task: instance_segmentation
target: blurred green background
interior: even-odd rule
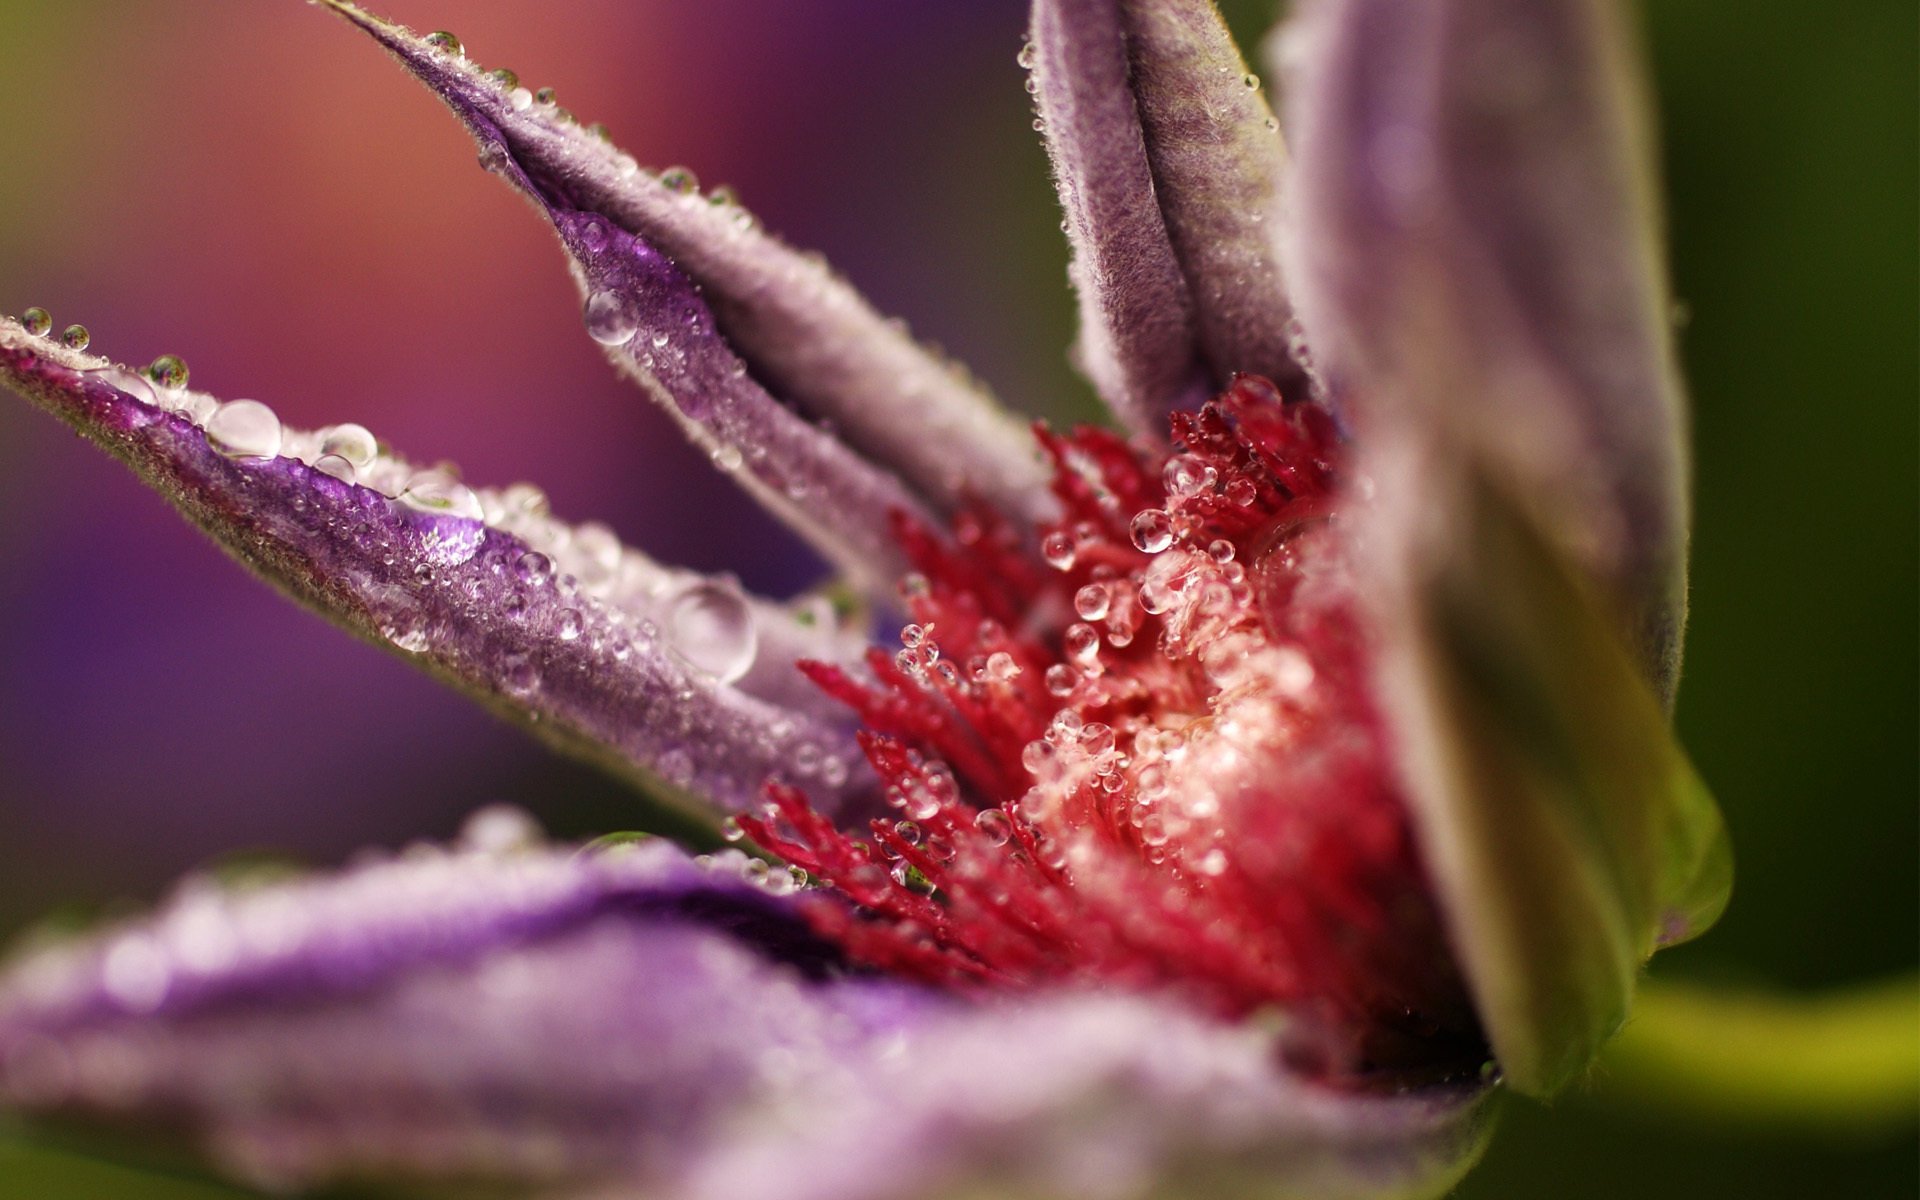
[[[1920,936],[1920,596],[1920,245],[1920,56],[1910,1],[1756,5],[1735,0],[1662,0],[1642,6],[1663,122],[1673,250],[1699,462],[1692,626],[1679,726],[1732,825],[1741,872],[1733,908],[1710,937],[1660,960],[1659,978],[1810,992],[1913,970]],[[100,349],[135,361],[178,350],[213,390],[260,396],[303,425],[356,416],[422,458],[448,454],[485,482],[536,477],[568,516],[600,515],[662,556],[793,587],[809,568],[601,369],[547,237],[480,171],[448,121],[370,50],[301,5],[244,0],[0,0],[0,310],[40,303],[93,326]],[[552,762],[368,648],[347,646],[231,569],[111,466],[17,403],[0,413],[0,931],[61,905],[151,901],[168,878],[220,854],[268,845],[327,862],[359,844],[446,833],[477,802],[517,799],[569,834],[631,824],[622,796],[586,772]],[[510,64],[656,165],[679,161],[737,187],[773,228],[823,250],[881,303],[955,351],[1016,405],[1057,416],[1087,411],[1061,353],[1072,326],[1056,219],[1013,58],[1023,21],[1020,0],[642,3],[524,0],[389,0],[392,14],[423,28],[452,26],[484,62]],[[1913,1127],[1827,1130],[1701,1114],[1621,1069],[1548,1111],[1518,1104],[1462,1198],[1912,1197],[1920,1188]],[[230,1193],[0,1147],[0,1195],[173,1198]],[[1272,3],[1227,4],[1235,29],[1254,41]]]

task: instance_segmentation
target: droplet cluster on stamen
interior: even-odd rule
[[[1330,1077],[1355,1078],[1374,1071],[1473,1071],[1485,1053],[1421,869],[1367,672],[1369,645],[1348,572],[1340,437],[1324,410],[1285,403],[1267,380],[1243,376],[1204,409],[1172,418],[1173,453],[1144,452],[1107,431],[1039,432],[1065,515],[1031,549],[993,512],[965,513],[947,538],[903,522],[898,533],[918,571],[901,588],[911,617],[897,654],[870,653],[871,682],[819,664],[804,669],[864,721],[863,747],[900,815],[850,834],[815,814],[799,790],[775,784],[762,814],[739,819],[745,835],[837,890],[812,903],[813,920],[857,961],[954,987],[1068,985],[1172,989],[1221,1014],[1279,1013],[1302,1065]]]

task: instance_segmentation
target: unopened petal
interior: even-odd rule
[[[1370,593],[1382,644],[1381,688],[1397,738],[1415,823],[1455,951],[1489,1042],[1508,1082],[1525,1093],[1546,1096],[1577,1079],[1626,1018],[1641,965],[1656,948],[1696,935],[1719,917],[1732,887],[1732,857],[1719,810],[1669,730],[1660,702],[1617,637],[1600,598],[1518,503],[1487,475],[1412,448],[1381,465],[1420,485],[1421,502],[1384,506],[1374,516],[1369,542],[1375,586]]]
[[[1316,361],[1349,402],[1362,440],[1387,426],[1423,426],[1434,440],[1512,479],[1510,491],[1615,606],[1619,626],[1659,693],[1671,700],[1683,626],[1688,505],[1681,389],[1675,372],[1644,102],[1622,7],[1600,0],[1315,0],[1276,44],[1287,69],[1288,130],[1295,156],[1290,178],[1289,275]]]
[[[1305,377],[1293,351],[1292,310],[1271,236],[1285,156],[1278,123],[1212,0],[1120,0],[1132,70],[1132,83],[1161,210],[1192,295],[1200,344],[1218,386],[1237,373],[1259,374],[1278,383],[1291,399],[1305,399]]]

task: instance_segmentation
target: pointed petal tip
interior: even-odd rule
[[[709,825],[714,818],[694,795],[732,809],[754,802],[767,778],[803,772],[822,799],[861,792],[868,776],[841,713],[805,688],[797,670],[769,683],[751,672],[759,654],[846,659],[850,640],[818,617],[744,596],[736,587],[659,567],[598,526],[567,527],[549,518],[537,488],[471,489],[441,468],[420,470],[380,447],[363,427],[351,425],[310,432],[284,427],[265,405],[163,386],[107,359],[70,349],[10,321],[0,322],[0,379],[121,460],[250,569],[348,631],[420,665],[557,746],[635,780],[686,818]]]
[[[449,50],[341,0],[323,1],[369,33],[451,108],[482,146],[482,160],[545,209],[599,215],[660,251],[699,288],[733,351],[750,364],[756,382],[807,421],[829,421],[849,448],[910,486],[926,504],[949,512],[978,497],[1031,522],[1047,518],[1053,508],[1039,456],[1022,429],[965,372],[914,340],[900,323],[885,320],[820,258],[791,249],[720,191],[703,196],[685,172],[651,172],[552,105],[491,77],[462,51]]]

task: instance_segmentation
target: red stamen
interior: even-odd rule
[[[809,911],[854,961],[958,989],[1074,984],[1174,989],[1227,1016],[1274,1007],[1289,1018],[1316,1067],[1339,1078],[1376,1068],[1476,1068],[1483,1048],[1421,869],[1368,674],[1370,643],[1346,571],[1338,429],[1320,408],[1286,404],[1267,380],[1242,375],[1213,403],[1170,420],[1174,455],[1143,454],[1109,431],[1036,432],[1064,512],[1033,554],[998,513],[977,507],[959,517],[949,538],[900,518],[896,532],[919,574],[902,587],[910,617],[898,655],[871,652],[868,683],[826,664],[803,664],[811,679],[861,717],[865,752],[903,819],[873,821],[865,838],[832,827],[793,788],[771,786],[766,814],[738,822],[756,842],[832,887]]]

